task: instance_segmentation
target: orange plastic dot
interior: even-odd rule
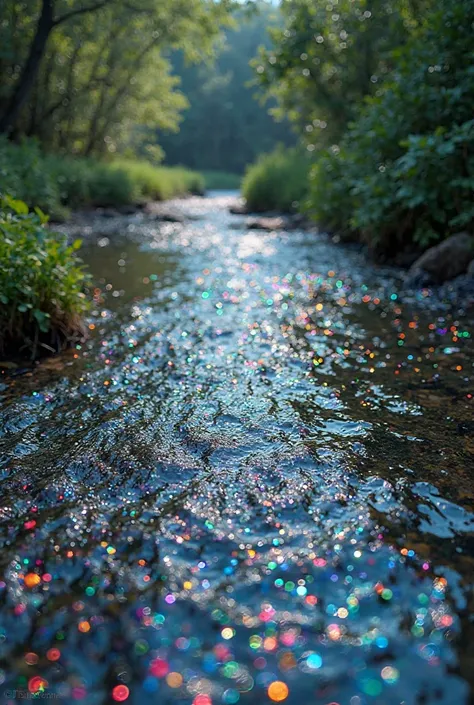
[[[27,573],[29,574],[25,575],[24,582],[26,586],[26,587],[31,588],[35,587],[40,584],[41,580],[40,576],[35,573]]]
[[[48,685],[48,683],[45,679],[40,676],[34,676],[29,680],[28,684],[28,688],[29,692],[33,694],[38,693],[42,693]]]
[[[272,651],[276,649],[278,645],[278,640],[274,637],[266,637],[264,640],[263,644],[265,651]]]
[[[279,702],[283,701],[288,697],[289,691],[288,686],[284,682],[280,681],[274,681],[269,685],[268,690],[268,695],[271,700],[275,702]]]
[[[181,674],[177,672],[172,672],[167,675],[166,680],[167,683],[169,687],[174,688],[178,688],[182,685],[183,681],[183,678]]]
[[[48,660],[52,661],[56,661],[59,660],[61,653],[60,655],[60,650],[56,648],[52,648],[48,650],[46,655]]]
[[[85,633],[89,632],[91,627],[89,622],[87,621],[80,621],[78,627],[79,631]]]

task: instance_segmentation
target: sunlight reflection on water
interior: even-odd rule
[[[461,638],[470,629],[461,605],[471,579],[469,550],[474,518],[465,505],[472,501],[472,485],[466,461],[473,454],[469,381],[455,369],[472,356],[471,338],[462,338],[455,362],[441,353],[454,330],[471,330],[471,318],[442,309],[444,335],[436,332],[440,311],[429,302],[403,301],[396,272],[371,267],[360,252],[335,247],[325,236],[297,231],[290,234],[245,231],[243,218],[226,213],[235,195],[173,202],[170,206],[194,218],[186,223],[158,223],[141,217],[117,220],[115,235],[96,224],[83,251],[97,284],[93,337],[75,358],[66,355],[57,370],[41,368],[31,376],[11,378],[4,391],[1,464],[2,489],[1,536],[3,568],[0,652],[4,661],[3,687],[27,693],[43,678],[45,691],[68,702],[106,703],[122,692],[131,703],[205,705],[270,702],[363,704],[468,703],[469,656]]]

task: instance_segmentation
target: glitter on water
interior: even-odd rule
[[[403,292],[397,272],[372,266],[361,253],[333,245],[323,234],[246,232],[243,217],[228,215],[230,195],[174,203],[193,218],[184,224],[158,224],[140,215],[94,226],[82,254],[90,262],[96,284],[88,345],[26,374],[6,377],[2,384],[1,491],[2,602],[0,610],[1,702],[47,694],[67,703],[102,704],[112,702],[202,705],[284,702],[290,705],[469,703],[472,676],[469,653],[469,585],[472,578],[472,466],[474,422],[472,411],[472,320],[468,301],[456,302],[448,287],[439,298],[429,290],[410,296]]]

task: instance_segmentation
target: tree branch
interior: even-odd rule
[[[111,0],[100,0],[94,4],[72,10],[57,18],[53,22],[53,26],[57,26],[69,20],[73,17],[83,14],[96,11],[100,9],[111,2]]]

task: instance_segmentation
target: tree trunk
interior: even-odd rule
[[[42,7],[34,38],[31,44],[27,60],[18,79],[4,113],[0,118],[0,133],[12,133],[21,110],[28,98],[35,81],[46,47],[48,38],[54,26],[53,9],[54,0],[42,0]]]

